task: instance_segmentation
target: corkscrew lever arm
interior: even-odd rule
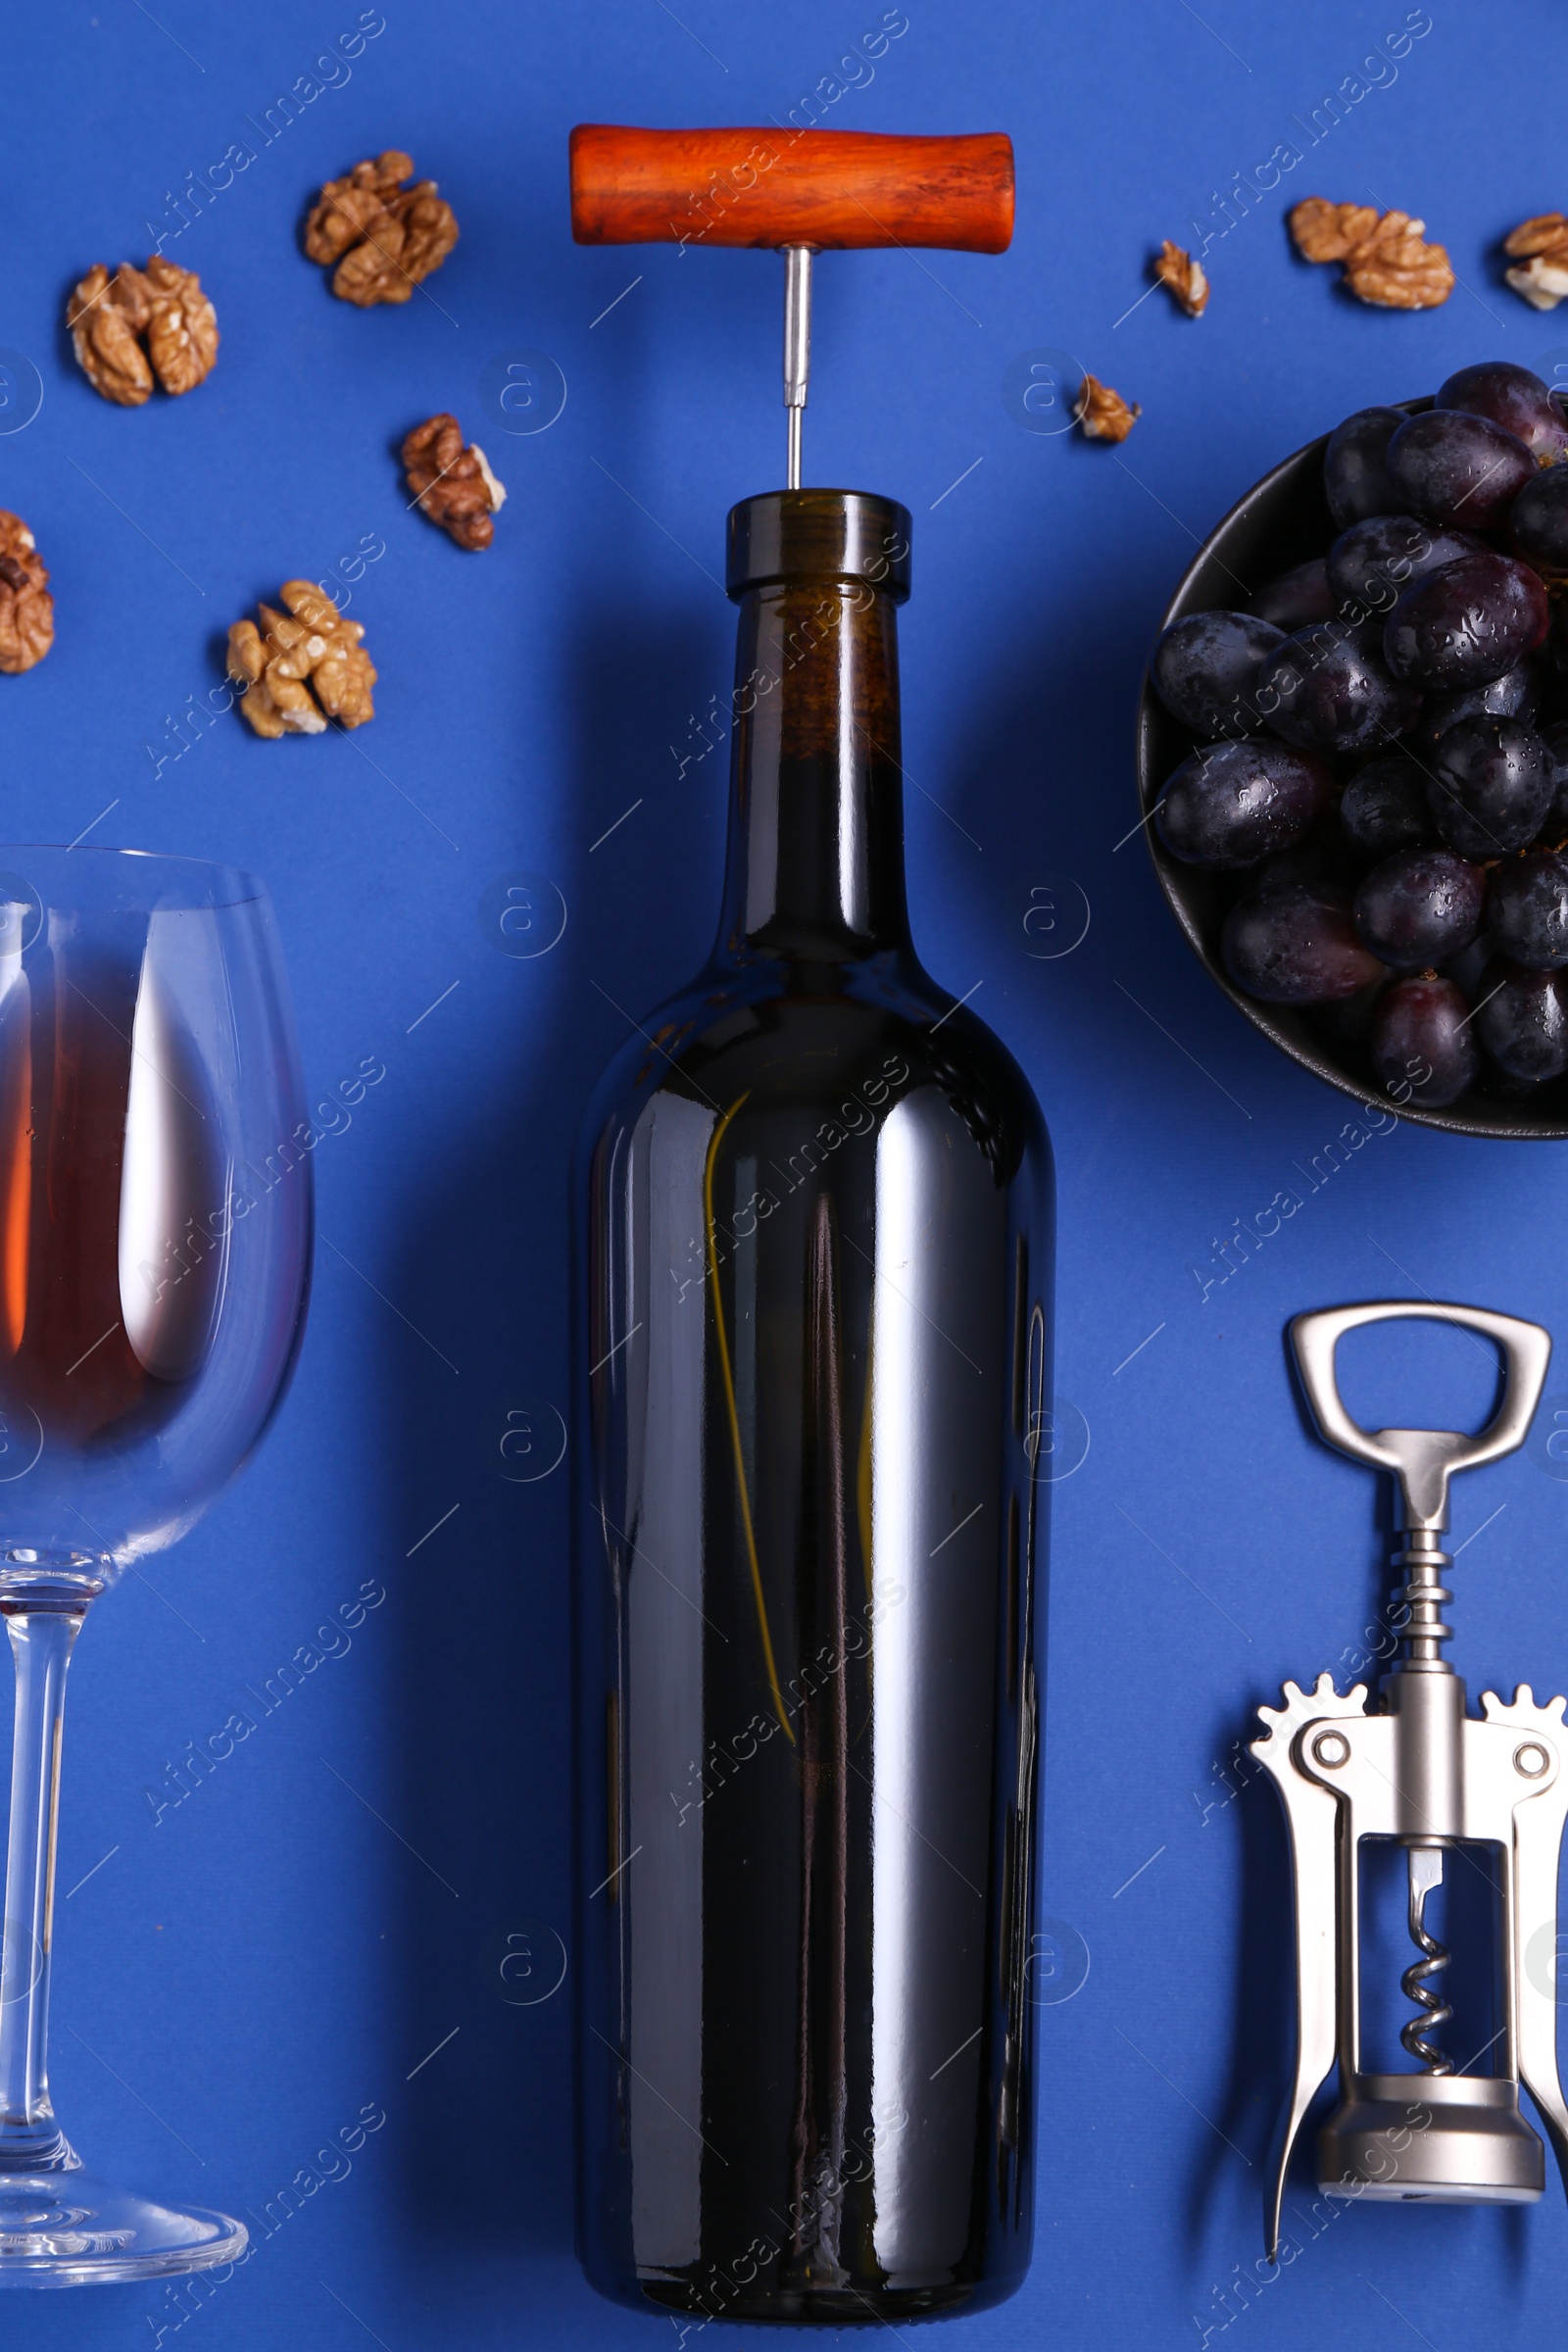
[[[1568,2192],[1568,2113],[1558,2069],[1557,2048],[1561,1965],[1557,1911],[1560,1854],[1568,1802],[1568,1776],[1559,1769],[1553,1786],[1514,1809],[1507,1963],[1512,1983],[1512,2008],[1519,2076],[1530,2092],[1553,2151],[1565,2188]],[[1489,1692],[1481,1698],[1484,1714],[1501,1720],[1504,1712]],[[1559,1697],[1544,1711],[1561,1725],[1564,1703]],[[1550,1947],[1550,1958],[1542,1950],[1543,1940]]]
[[[1291,2157],[1310,2105],[1336,2060],[1338,2018],[1338,1802],[1328,1789],[1297,1768],[1296,1749],[1304,1725],[1326,1718],[1361,1716],[1365,1712],[1366,1687],[1359,1684],[1343,1699],[1335,1691],[1332,1677],[1325,1672],[1310,1694],[1292,1682],[1284,1684],[1284,1708],[1258,1707],[1259,1719],[1271,1728],[1251,1750],[1274,1780],[1285,1807],[1292,1854],[1297,1989],[1297,2052],[1293,2079],[1278,2121],[1265,2182],[1265,2241],[1268,2261],[1277,2261],[1282,2207]]]

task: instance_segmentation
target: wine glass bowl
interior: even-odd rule
[[[51,1568],[85,1554],[100,1577],[177,1538],[252,1448],[283,1391],[301,1329],[312,1229],[308,1124],[270,901],[260,884],[228,868],[115,851],[0,851],[0,1567]]]
[[[285,1390],[303,1330],[313,1234],[312,1130],[271,908],[263,885],[227,867],[122,851],[0,848],[0,1603],[17,1676],[0,1993],[0,2287],[150,2278],[238,2260],[246,2230],[220,2213],[158,2205],[87,2174],[55,2120],[47,2084],[46,2040],[65,1674],[87,1609],[129,1562],[180,1537],[256,1446]]]

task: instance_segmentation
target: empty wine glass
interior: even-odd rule
[[[283,1394],[303,1327],[312,1245],[312,1147],[278,941],[264,886],[226,867],[113,850],[0,849],[0,1600],[17,1675],[0,1989],[0,2286],[138,2278],[230,2262],[245,2250],[245,2228],[218,2212],[163,2206],[107,2184],[85,2170],[56,2122],[47,2085],[46,2041],[65,1675],[84,1615],[126,1564],[181,1536],[256,1445]]]

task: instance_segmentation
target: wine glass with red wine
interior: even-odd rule
[[[221,866],[115,850],[0,849],[0,1599],[17,1676],[0,1986],[0,2287],[138,2278],[232,2263],[246,2248],[245,2228],[218,2212],[168,2207],[111,2186],[87,2171],[57,2124],[47,2087],[46,2041],[65,1675],[85,1613],[130,1562],[180,1538],[258,1443],[285,1390],[304,1324],[313,1233],[313,1143],[271,904],[259,881]]]

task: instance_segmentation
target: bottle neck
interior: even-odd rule
[[[770,956],[820,963],[852,961],[909,948],[904,870],[901,745],[895,599],[866,581],[818,574],[752,585],[740,596],[726,884],[717,954],[724,962]]]

